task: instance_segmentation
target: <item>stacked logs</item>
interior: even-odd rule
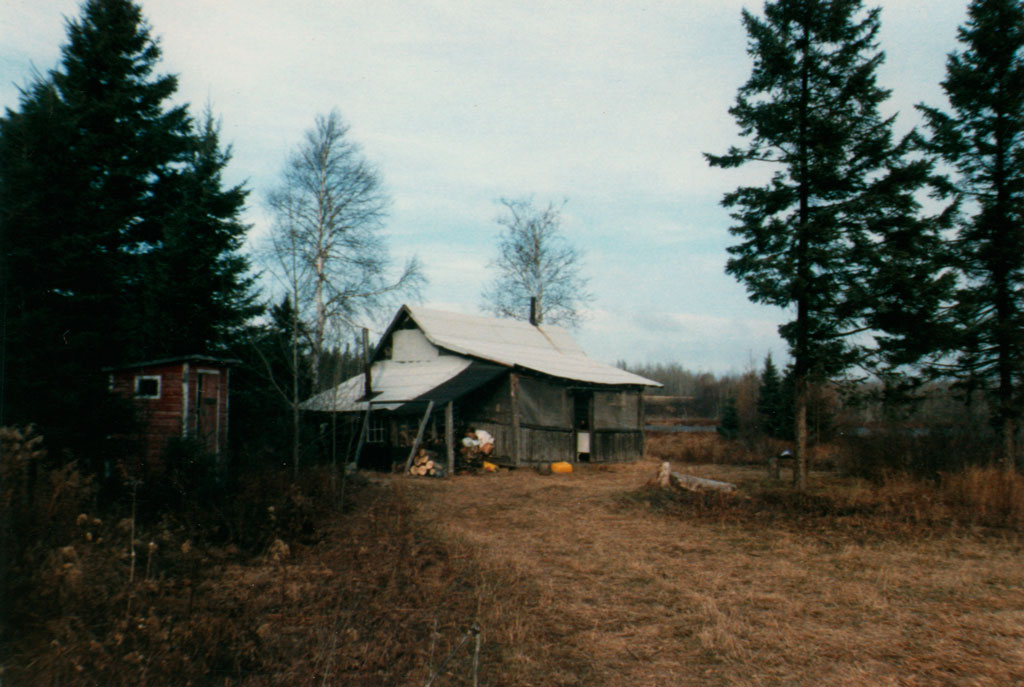
[[[443,466],[438,462],[436,454],[425,449],[422,447],[414,457],[409,471],[411,475],[422,476],[432,476],[436,477],[443,476],[444,470]]]

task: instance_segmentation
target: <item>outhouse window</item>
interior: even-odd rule
[[[139,398],[160,399],[161,383],[161,377],[158,375],[137,375],[135,378],[134,393],[135,397]]]

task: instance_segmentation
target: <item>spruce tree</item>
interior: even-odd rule
[[[736,223],[729,231],[741,241],[730,248],[727,272],[745,284],[752,301],[789,308],[796,317],[779,329],[789,345],[795,377],[794,423],[799,489],[807,487],[807,410],[809,382],[829,380],[865,358],[863,341],[855,337],[883,324],[879,314],[906,311],[905,296],[918,290],[902,280],[880,302],[878,274],[903,261],[903,270],[932,281],[932,265],[916,265],[915,251],[901,251],[903,242],[914,246],[936,226],[917,219],[920,208],[915,196],[931,175],[928,162],[908,160],[909,139],[893,142],[893,118],[882,118],[878,107],[890,94],[876,84],[876,72],[884,57],[875,43],[880,26],[879,9],[863,12],[861,0],[779,0],[765,4],[763,19],[743,11],[753,69],[730,110],[747,142],[746,148],[732,147],[724,156],[706,155],[711,165],[727,169],[758,161],[775,167],[774,175],[765,186],[743,186],[723,197]],[[907,233],[893,246],[897,228]],[[901,317],[889,315],[888,319],[902,325]],[[892,267],[893,278],[899,278],[900,270]]]
[[[761,374],[757,407],[762,432],[766,435],[773,438],[785,438],[792,435],[787,429],[785,420],[789,417],[784,404],[782,381],[769,353],[765,359],[764,368]]]
[[[137,307],[123,308],[123,330],[138,332],[132,339],[134,351],[128,357],[140,359],[200,352],[224,352],[231,348],[246,322],[263,308],[256,304],[247,258],[240,252],[248,227],[239,220],[248,192],[241,185],[224,189],[223,172],[231,157],[231,150],[219,147],[219,126],[208,109],[191,139],[184,166],[168,178],[161,201],[163,205],[161,236],[146,253],[139,256],[140,268],[130,279],[130,292]]]
[[[722,414],[717,429],[718,434],[727,439],[735,439],[739,436],[740,430],[740,424],[736,398],[734,397],[727,397],[724,402],[722,410]]]
[[[953,243],[960,280],[950,324],[954,336],[949,347],[951,354],[939,368],[961,379],[967,388],[986,388],[992,397],[993,421],[1000,434],[1000,460],[1008,469],[1015,465],[1016,451],[1015,440],[1021,417],[1021,394],[1024,381],[1024,4],[1019,0],[975,0],[968,6],[968,19],[957,35],[962,49],[949,55],[943,87],[950,105],[949,112],[921,105],[931,137],[924,144],[956,171],[955,187],[962,195],[966,212]]]
[[[243,189],[221,189],[221,172],[229,157],[218,149],[215,127],[197,128],[184,105],[171,104],[178,83],[174,76],[156,74],[161,51],[138,5],[128,0],[87,0],[78,19],[69,21],[60,64],[22,90],[19,108],[0,117],[0,189],[5,307],[6,379],[2,422],[38,422],[52,443],[84,447],[88,440],[115,431],[108,418],[95,417],[107,391],[102,367],[133,361],[138,357],[194,352],[215,344],[249,312],[245,261],[236,251],[246,228],[237,221],[244,199]]]

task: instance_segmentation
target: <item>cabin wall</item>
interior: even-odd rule
[[[644,436],[642,431],[607,431],[597,430],[592,433],[591,441],[592,445],[591,462],[627,462],[637,460],[643,456],[644,448]]]
[[[591,462],[622,462],[636,460],[643,456],[644,448],[643,419],[643,398],[641,390],[625,389],[627,390],[594,391],[593,411],[594,419],[591,440]]]
[[[485,430],[494,436],[496,456],[504,461],[516,463],[516,426],[512,414],[513,402],[518,412],[518,432],[520,464],[577,460],[576,429],[573,425],[574,411],[573,393],[580,393],[580,386],[570,387],[558,380],[520,375],[509,376],[460,402],[460,418],[468,427]],[[590,462],[621,462],[639,459],[643,455],[644,439],[642,428],[642,392],[637,389],[606,389],[594,387],[589,431],[591,438]],[[516,381],[513,400],[513,377]]]
[[[459,398],[455,405],[455,443],[457,452],[464,433],[469,430],[486,430],[495,440],[494,458],[498,463],[526,465],[560,461],[576,462],[579,432],[588,432],[590,440],[589,462],[624,462],[640,459],[644,450],[642,389],[636,388],[613,388],[575,383],[512,371]],[[389,434],[380,446],[366,445],[360,460],[361,465],[370,463],[367,453],[382,452],[377,461],[384,465],[395,460],[404,460],[418,428],[422,411],[410,412],[387,417]],[[424,438],[428,444],[444,444],[443,427],[444,407],[436,407]],[[583,407],[586,427],[576,427]]]
[[[172,438],[182,436],[183,408],[182,363],[165,365],[149,366],[116,371],[111,374],[111,391],[131,400],[137,420],[141,427],[141,435],[136,438],[142,455],[151,464],[160,460],[167,442]],[[158,395],[154,397],[136,395],[136,386],[139,380],[158,380]]]

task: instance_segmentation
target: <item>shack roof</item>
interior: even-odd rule
[[[237,359],[203,354],[191,354],[143,361],[139,361],[118,365],[103,367],[102,372],[109,372],[182,363],[187,363],[207,364],[223,366],[235,366],[240,365],[241,361]]]
[[[661,387],[660,383],[589,358],[564,328],[554,325],[533,325],[524,321],[502,319],[448,312],[420,307],[402,306],[381,342],[386,341],[393,330],[402,325],[406,317],[419,328],[430,342],[441,349],[508,367],[516,367],[568,380],[604,385]]]
[[[458,398],[513,368],[532,371],[567,381],[619,387],[662,386],[659,382],[589,359],[564,328],[551,325],[534,326],[526,322],[460,314],[418,307],[403,306],[392,321],[374,353],[371,368],[372,397],[365,397],[365,379],[363,375],[354,376],[338,386],[314,396],[302,404],[306,410],[347,412],[365,410],[370,401],[378,409],[397,410],[406,404],[432,401],[439,404]],[[417,328],[438,351],[423,360],[393,360],[385,353],[396,329]]]

